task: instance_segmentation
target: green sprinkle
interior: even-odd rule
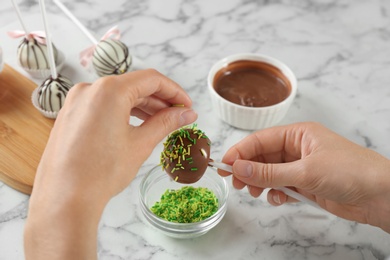
[[[197,171],[199,169],[195,167],[193,167],[192,166],[191,171]]]
[[[160,201],[155,203],[151,208],[152,212],[159,217],[171,222],[184,223],[192,223],[201,221],[210,217],[218,210],[218,199],[212,191],[206,188],[201,187],[195,188],[191,186],[185,186],[178,190],[166,190],[162,196]]]

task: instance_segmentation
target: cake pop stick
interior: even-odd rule
[[[15,1],[16,0],[12,0],[12,3],[14,8],[16,12],[20,23],[25,33],[25,35],[29,35],[29,31],[28,31],[26,26],[24,22],[19,8]]]
[[[23,29],[23,31],[17,30],[8,32],[8,35],[13,38],[18,38],[24,36],[28,41],[32,38],[34,38],[38,43],[46,45],[46,39],[45,41],[46,36],[44,32],[40,31],[29,31],[24,21],[19,8],[15,1],[16,0],[12,0],[12,3],[15,10],[20,23]]]
[[[56,5],[73,21],[76,25],[87,37],[94,45],[96,45],[98,44],[98,40],[94,37],[84,25],[71,13],[69,9],[58,0],[53,0]]]
[[[55,63],[54,53],[52,44],[51,40],[51,36],[49,32],[49,29],[48,24],[46,11],[45,4],[44,0],[39,0],[41,12],[43,20],[45,30],[46,34],[47,47],[48,53],[49,63],[50,67],[51,75],[53,79],[57,79],[58,76]]]
[[[51,76],[44,81],[40,86],[33,91],[32,98],[32,102],[35,107],[46,117],[55,119],[57,116],[65,101],[66,96],[73,84],[70,80],[58,74],[55,66],[55,62],[53,50],[51,40],[51,36],[49,32],[49,28],[48,24],[46,11],[45,4],[44,0],[39,0],[41,12],[45,29],[46,34],[48,59],[49,61]]]
[[[17,52],[17,60],[19,65],[28,73],[35,78],[45,78],[51,75],[50,70],[50,66],[48,60],[48,53],[47,48],[46,35],[44,31],[30,31],[25,22],[17,4],[16,0],[12,0],[13,7],[17,15],[19,21],[23,29],[19,30],[8,31],[7,33],[10,37],[15,39],[17,38],[24,37],[23,38],[18,47]],[[55,63],[57,67],[57,71],[61,70],[65,59],[62,53],[53,45],[52,46],[54,53]]]
[[[70,10],[63,5],[59,0],[53,0],[56,5],[61,9],[92,42],[94,45],[84,50],[80,54],[80,62],[82,66],[87,67],[92,59],[93,66],[96,72],[99,76],[114,75],[122,74],[128,71],[132,63],[132,57],[129,52],[128,48],[123,42],[119,41],[120,37],[120,33],[116,26],[112,28],[98,41],[92,35],[70,11]]]

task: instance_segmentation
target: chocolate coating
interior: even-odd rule
[[[180,183],[187,184],[194,183],[202,177],[208,166],[210,154],[210,146],[211,142],[205,133],[193,126],[194,127],[182,128],[170,134],[164,144],[164,149],[161,155],[160,162],[163,168],[173,180]]]
[[[229,64],[216,73],[213,84],[216,91],[220,96],[229,101],[241,105],[251,107],[262,107],[274,105],[281,102],[289,96],[291,92],[291,84],[287,77],[277,68],[267,63],[257,61],[241,60]]]

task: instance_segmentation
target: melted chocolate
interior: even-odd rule
[[[291,91],[291,86],[289,81],[285,75],[277,68],[267,63],[247,60],[242,60],[240,61],[232,62],[217,72],[214,78],[213,86],[218,94],[225,99],[231,102],[241,105],[251,107],[262,107],[274,105],[282,101],[288,97]]]
[[[190,128],[182,128],[170,134],[164,144],[164,150],[161,154],[160,162],[163,168],[173,180],[180,183],[189,184],[194,183],[202,177],[208,166],[210,151],[210,141],[206,135],[200,130],[194,127]]]

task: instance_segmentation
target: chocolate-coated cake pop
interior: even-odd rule
[[[50,69],[47,53],[47,45],[45,44],[39,43],[36,39],[32,38],[28,39],[24,37],[18,48],[17,53],[19,62],[22,67],[31,70],[35,70]],[[53,45],[54,58],[56,63],[58,59],[58,52],[55,46]]]
[[[170,134],[164,144],[164,149],[161,154],[160,162],[163,168],[174,181],[187,184],[194,183],[202,177],[208,166],[210,154],[210,148],[211,142],[204,132],[200,130],[195,126],[181,128]]]
[[[57,79],[50,77],[44,81],[38,89],[38,103],[41,109],[45,111],[54,112],[58,112],[62,107],[64,103],[67,94],[70,89],[73,85],[71,81],[65,77],[58,75]]]
[[[126,45],[123,43],[121,41],[109,38],[110,39],[103,40],[98,43],[95,49],[92,62],[94,67],[96,71],[99,76],[113,75],[117,75],[125,73],[129,68],[132,62],[132,58]]]

